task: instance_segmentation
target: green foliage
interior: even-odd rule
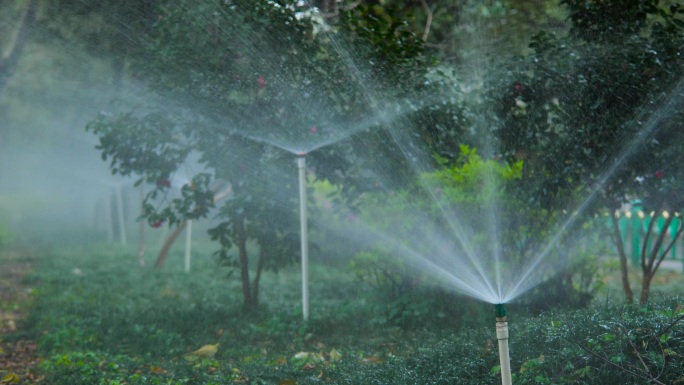
[[[436,183],[440,188],[440,192],[448,203],[472,207],[476,212],[495,202],[499,202],[505,199],[506,183],[514,180],[518,180],[522,178],[523,161],[518,161],[511,164],[503,164],[494,160],[484,160],[477,154],[477,150],[462,144],[457,158],[452,164],[444,157],[437,157],[437,161],[443,167],[432,173],[425,176],[429,183]]]
[[[350,268],[359,279],[374,288],[387,291],[391,297],[397,297],[413,289],[418,283],[420,278],[415,273],[402,259],[396,256],[393,257],[387,250],[382,250],[378,247],[369,251],[362,251],[356,254],[350,263]]]
[[[676,207],[681,195],[680,189],[671,183],[667,200],[660,193],[664,177],[680,180],[680,172],[671,166],[678,160],[675,149],[681,146],[683,138],[678,106],[679,69],[683,63],[678,51],[684,31],[681,27],[681,14],[675,4],[671,9],[659,8],[656,1],[565,1],[570,10],[574,33],[569,36],[557,36],[541,32],[532,41],[533,55],[523,60],[519,71],[513,72],[492,84],[491,97],[499,101],[497,115],[502,118],[501,125],[495,132],[508,159],[525,159],[526,194],[534,197],[534,202],[544,207],[568,207],[581,187],[580,199],[587,196],[599,185],[603,193],[594,196],[612,210],[620,206],[630,194],[646,199],[653,198],[653,206],[665,205]],[[608,159],[618,162],[613,169],[608,169],[605,164]]]
[[[326,381],[343,384],[376,383],[496,384],[500,382],[492,306],[439,291],[417,291],[392,302],[371,295],[348,273],[313,266],[312,293],[316,293],[316,307],[309,322],[303,323],[298,311],[299,281],[291,279],[297,272],[283,272],[283,277],[270,276],[265,278],[290,282],[285,286],[264,285],[262,311],[245,314],[239,306],[226,306],[225,296],[238,297],[228,289],[240,283],[217,281],[213,262],[198,257],[191,274],[185,273],[180,266],[157,272],[133,270],[134,257],[110,247],[109,252],[73,249],[53,253],[42,259],[32,281],[38,285],[31,315],[23,324],[38,341],[42,362],[40,368],[48,383],[62,385],[105,383],[160,384],[248,382],[253,383],[278,383],[288,378],[301,385]],[[510,350],[515,383],[650,383],[647,372],[667,384],[679,379],[684,364],[676,358],[684,348],[680,299],[661,298],[647,307],[604,304],[575,311],[553,309],[537,317],[527,317],[519,304],[509,304]],[[185,355],[205,344],[221,344],[213,358],[186,360]],[[80,276],[72,272],[73,266],[80,267]],[[174,261],[180,262],[182,255],[176,255]]]
[[[681,70],[684,60],[680,54],[684,28],[680,4],[668,6],[657,1],[643,0],[563,1],[569,10],[572,23],[570,34],[557,36],[547,32],[538,33],[531,41],[532,54],[511,65],[515,70],[507,70],[492,78],[487,93],[498,120],[493,132],[503,156],[510,161],[525,160],[521,188],[511,191],[535,210],[576,212],[567,232],[577,229],[582,215],[590,216],[604,208],[612,213],[633,198],[642,199],[650,211],[679,210],[684,196],[681,182],[684,175],[679,164],[684,143],[681,92],[684,87]],[[642,299],[647,300],[650,280],[656,269],[647,267],[642,280]],[[627,300],[632,301],[633,293],[625,289]],[[621,254],[621,263],[626,270],[626,258]]]
[[[423,72],[420,41],[401,28],[396,19],[376,18],[369,13],[343,12],[335,26],[323,25],[309,5],[296,1],[238,1],[227,3],[204,1],[192,5],[194,12],[187,12],[184,2],[171,0],[157,4],[154,27],[136,37],[141,45],[131,56],[131,68],[163,102],[164,108],[154,103],[133,107],[133,112],[102,115],[87,128],[100,137],[99,148],[114,173],[140,176],[140,181],[154,186],[146,198],[144,217],[155,227],[166,221],[173,224],[214,214],[219,222],[209,233],[221,245],[218,252],[227,265],[241,268],[245,306],[256,305],[261,269],[277,269],[293,261],[296,254],[297,186],[290,166],[293,153],[305,151],[323,140],[323,144],[351,135],[357,127],[359,116],[372,116],[380,107],[377,95],[394,99],[416,85]],[[348,142],[322,149],[308,156],[316,165],[316,177],[344,184],[343,192],[348,194],[363,187],[365,176],[350,160],[371,147],[360,139],[358,147]],[[180,171],[200,168],[207,172],[192,171],[191,180],[183,189],[181,198],[168,200],[171,178]],[[250,259],[246,244],[258,245],[257,272],[252,282],[249,276]],[[230,188],[230,197],[214,207],[213,195]],[[396,86],[398,78],[409,85],[405,88]],[[375,85],[371,93],[365,84]],[[345,56],[353,50],[355,58]]]

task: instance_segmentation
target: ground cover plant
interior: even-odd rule
[[[191,273],[182,272],[179,254],[172,254],[164,271],[135,269],[134,252],[118,247],[79,247],[57,249],[44,255],[31,275],[24,278],[23,285],[33,287],[32,312],[21,324],[22,336],[32,336],[38,343],[41,364],[32,376],[50,384],[306,384],[325,383],[348,384],[460,384],[499,383],[498,360],[491,305],[481,304],[460,296],[425,297],[425,290],[403,296],[403,317],[390,318],[395,303],[360,283],[352,270],[314,264],[312,287],[313,312],[309,322],[303,322],[299,311],[297,271],[286,271],[265,276],[263,302],[258,309],[246,311],[240,301],[240,282],[236,279],[225,280],[225,270],[215,268],[216,261],[210,257],[198,258]],[[626,305],[600,296],[591,307],[580,310],[553,309],[540,315],[529,314],[522,305],[510,304],[511,352],[515,383],[572,383],[589,384],[612,383],[672,383],[682,376],[682,361],[677,358],[684,350],[683,301],[656,293],[648,306]],[[192,353],[207,345],[218,345],[215,351]]]

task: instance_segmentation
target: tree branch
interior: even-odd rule
[[[623,243],[622,238],[620,234],[619,226],[615,215],[610,215],[613,230],[613,234],[618,251],[620,261],[621,279],[623,286],[623,290],[627,298],[626,298],[628,302],[632,302],[634,294],[630,287],[627,263],[627,258],[625,252]]]
[[[606,363],[623,371],[632,375],[652,382],[659,385],[665,385],[664,383],[658,380],[649,374],[648,376],[644,375],[633,370],[628,369],[623,366],[617,364],[606,358],[589,348],[580,343],[575,334],[573,330],[570,322],[566,318],[566,323],[571,334],[574,338],[577,345],[583,350],[594,356],[600,360]]]
[[[666,220],[665,224],[658,235],[650,254],[648,261],[648,271],[654,273],[655,271],[653,268],[656,259],[658,255],[658,252],[662,245],[667,232],[666,230],[669,226],[674,218],[674,216],[669,216]],[[661,258],[667,254],[663,252]],[[655,222],[655,218],[651,219]]]
[[[648,245],[653,228],[655,224],[655,222],[654,218],[650,218],[652,219],[650,220],[645,234],[644,234],[642,250],[641,251],[641,263],[642,269],[645,273],[647,271],[646,264]]]
[[[429,6],[426,0],[421,0],[422,5],[426,12],[426,23],[425,25],[423,34],[422,39],[424,42],[427,41],[430,32],[431,26],[433,19],[433,12]]]
[[[657,271],[662,262],[665,258],[665,257],[670,251],[674,246],[679,237],[681,236],[684,231],[684,223],[680,223],[679,227],[675,235],[671,240],[667,247],[665,249],[657,262],[653,271]]]
[[[30,0],[20,23],[19,31],[11,44],[11,49],[0,57],[0,92],[3,90],[7,82],[16,69],[20,57],[28,40],[29,34],[36,17],[38,6],[38,0]]]

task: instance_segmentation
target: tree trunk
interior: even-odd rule
[[[254,306],[258,305],[259,298],[259,286],[261,275],[263,269],[266,256],[265,249],[262,245],[260,248],[256,271],[254,280],[252,286],[252,292],[253,302]]]
[[[38,0],[29,0],[26,10],[24,13],[19,29],[16,36],[11,44],[11,48],[5,56],[0,57],[0,94],[3,91],[8,81],[16,70],[19,60],[28,40],[29,34],[33,27],[38,8]]]
[[[640,302],[644,303],[648,301],[650,294],[650,285],[661,263],[670,251],[677,239],[681,236],[684,225],[680,225],[678,231],[664,250],[658,255],[663,244],[669,227],[674,218],[673,216],[669,216],[657,237],[651,250],[647,253],[647,244],[656,218],[652,218],[648,231],[644,238],[644,246],[642,249],[642,269],[643,273],[642,282],[642,288],[640,298]]]
[[[244,304],[245,308],[252,308],[256,306],[255,300],[252,294],[251,285],[249,274],[249,260],[247,252],[247,248],[246,235],[244,225],[244,215],[240,215],[234,219],[234,231],[235,231],[239,256],[239,261]]]
[[[187,224],[187,221],[183,221],[185,222],[180,223],[178,227],[169,237],[165,242],[159,254],[155,263],[155,268],[162,267],[168,255],[169,250],[175,241],[178,236],[185,228]],[[232,193],[232,189],[229,185],[229,187],[220,193],[214,192],[214,197],[213,202],[215,203],[231,195]]]
[[[650,294],[650,286],[652,279],[655,274],[655,272],[652,274],[647,274],[645,271],[642,280],[642,285],[640,297],[640,301],[642,304],[648,302]]]
[[[187,221],[183,221],[185,222],[180,223],[165,242],[160,252],[159,253],[154,266],[155,268],[159,268],[163,266],[168,256],[168,253],[175,240],[178,236],[185,228],[187,224]]]
[[[610,214],[613,230],[613,236],[615,244],[617,248],[620,262],[621,277],[623,288],[627,302],[634,302],[634,294],[630,286],[628,274],[628,270],[627,259],[624,249],[624,245],[622,239],[617,219],[614,215]]]

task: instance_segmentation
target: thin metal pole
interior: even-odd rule
[[[308,280],[308,237],[307,214],[306,173],[306,158],[302,156],[297,158],[297,163],[299,171],[300,212],[300,216],[301,252],[302,280],[302,295],[303,317],[305,321],[309,319],[309,303]]]

